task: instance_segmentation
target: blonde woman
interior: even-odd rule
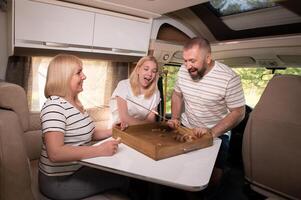
[[[83,72],[83,65],[80,59],[71,55],[60,54],[54,57],[49,64],[45,89],[45,95],[47,99],[41,111],[41,118],[43,138],[43,145],[39,165],[39,179],[40,191],[46,196],[52,199],[80,199],[114,188],[120,188],[127,185],[128,180],[124,177],[99,170],[79,165],[76,161],[86,158],[101,156],[113,156],[117,151],[119,142],[113,139],[105,142],[97,146],[89,146],[92,139],[100,139],[108,136],[94,126],[92,119],[89,116],[78,98],[78,94],[83,90],[83,82],[86,78]]]
[[[128,126],[128,125],[132,125],[150,122],[155,122],[155,114],[139,106],[132,102],[133,101],[151,110],[156,111],[158,105],[160,101],[160,95],[159,91],[157,87],[158,76],[158,64],[156,60],[153,56],[145,56],[139,60],[133,71],[128,79],[120,81],[112,95],[110,102],[110,106],[113,120],[113,124],[120,124],[122,130]]]

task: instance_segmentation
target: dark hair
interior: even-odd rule
[[[190,49],[196,45],[199,46],[200,49],[202,49],[202,48],[206,50],[210,53],[211,53],[211,48],[208,40],[202,37],[194,37],[184,44],[184,50]]]

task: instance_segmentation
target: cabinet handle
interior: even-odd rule
[[[43,45],[51,47],[56,47],[67,48],[70,46],[67,44],[58,43],[50,42],[43,42]]]

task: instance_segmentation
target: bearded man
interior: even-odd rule
[[[211,48],[209,43],[205,38],[198,37],[190,40],[184,45],[183,54],[184,63],[181,67],[178,74],[172,97],[172,119],[167,122],[173,128],[180,124],[188,128],[192,128],[195,134],[199,136],[208,132],[214,137],[218,137],[222,139],[222,143],[218,155],[210,182],[215,185],[219,183],[225,167],[229,143],[229,132],[234,127],[244,118],[245,112],[245,100],[240,78],[232,69],[225,65],[216,61],[212,60],[211,53]]]

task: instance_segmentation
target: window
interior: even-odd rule
[[[31,90],[28,91],[29,95],[31,92],[31,96],[29,104],[29,109],[32,111],[40,111],[42,106],[46,99],[44,95],[44,88],[46,80],[46,77],[48,65],[51,59],[51,57],[32,57],[32,67],[31,74],[29,80],[31,86]]]
[[[242,84],[247,105],[253,108],[256,105],[269,81],[275,74],[287,74],[301,75],[301,68],[295,68],[277,69],[255,68],[232,68],[236,73],[240,75]],[[179,67],[165,65],[163,70],[167,70],[167,82],[165,82],[165,76],[163,82],[163,88],[166,88],[166,92],[164,91],[164,96],[166,93],[166,114],[171,113],[171,97],[174,86],[179,68]],[[271,70],[276,70],[274,75]]]
[[[173,90],[176,80],[177,74],[180,68],[180,66],[165,65],[163,68],[163,72],[166,74],[163,79],[163,93],[165,97],[166,95],[166,103],[165,107],[166,111],[165,113],[171,113],[171,98]]]
[[[78,95],[85,108],[99,107],[103,107],[107,106],[106,104],[108,96],[105,91],[107,80],[113,77],[108,76],[108,68],[111,66],[111,62],[100,60],[92,60],[82,59],[83,63],[83,71],[87,77],[83,86],[85,90]],[[32,88],[31,90],[31,94],[30,111],[40,111],[41,108],[46,99],[44,95],[44,88],[46,80],[47,70],[51,57],[32,57],[32,72],[30,80]]]
[[[249,11],[255,10],[277,6],[277,2],[276,4],[275,1],[267,0],[211,0],[209,3],[217,13],[221,16],[236,14]]]
[[[270,79],[275,75],[273,73],[272,75],[272,70],[274,70],[274,69],[270,70],[265,68],[233,68],[241,77],[242,84],[245,96],[246,102],[246,104],[252,107],[255,107],[261,96]],[[275,74],[290,74],[301,75],[301,68],[287,68],[285,69],[275,69],[275,70]]]

